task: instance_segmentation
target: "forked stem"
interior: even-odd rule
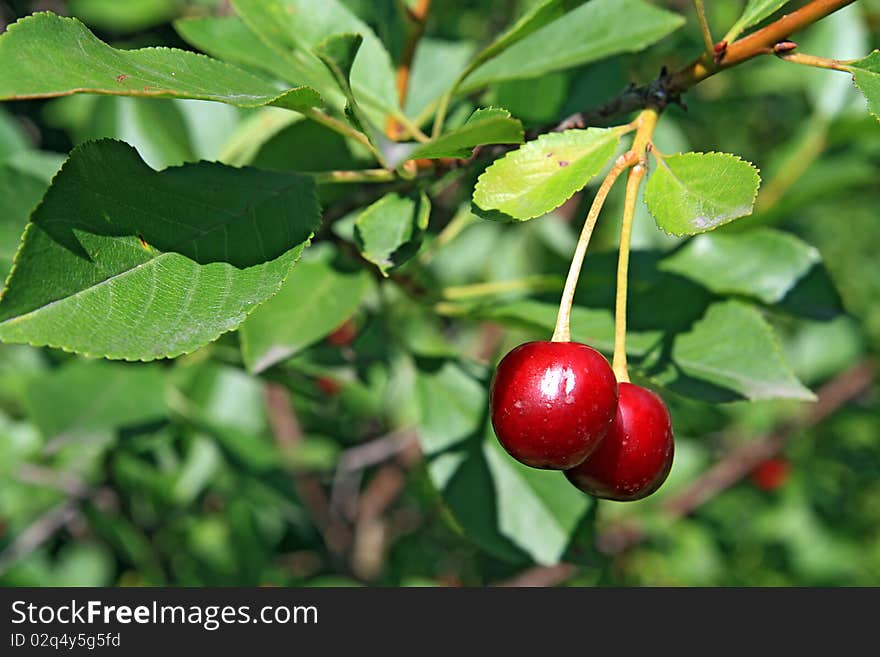
[[[646,173],[646,153],[650,144],[659,116],[658,111],[650,107],[640,114],[638,127],[631,151],[638,161],[631,169],[627,181],[621,230],[617,276],[617,286],[615,304],[615,337],[612,367],[619,382],[629,382],[626,353],[626,322],[629,256],[633,223],[640,184]]]
[[[556,342],[570,342],[571,338],[570,326],[571,310],[577,284],[590,239],[599,215],[609,193],[618,177],[638,160],[637,154],[631,150],[619,157],[606,176],[600,186],[592,203],[579,238],[572,260],[563,291],[561,299],[554,332],[551,341]]]
[[[645,174],[646,164],[643,154],[639,162],[631,169],[627,180],[619,252],[617,275],[617,287],[615,303],[615,335],[612,368],[619,382],[629,382],[626,352],[626,322],[629,255],[633,222],[640,184]]]

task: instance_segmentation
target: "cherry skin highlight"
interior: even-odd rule
[[[648,389],[629,383],[620,383],[617,414],[607,435],[595,451],[581,464],[565,472],[566,478],[579,489],[596,497],[620,501],[631,501],[644,498],[656,491],[664,482],[670,471],[674,454],[673,433],[668,409],[660,397]]]
[[[492,380],[491,391],[491,420],[500,443],[513,458],[532,467],[546,469],[564,469],[573,467],[585,459],[599,444],[607,432],[615,415],[617,404],[617,381],[604,355],[582,343],[536,341],[520,345],[507,354],[500,362]]]

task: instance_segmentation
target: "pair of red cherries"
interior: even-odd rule
[[[513,458],[534,468],[562,470],[574,486],[596,497],[620,501],[641,499],[655,492],[665,480],[672,465],[674,449],[671,419],[666,405],[658,395],[638,385],[618,381],[604,356],[594,349],[582,343],[537,341],[519,345],[501,360],[493,378],[491,389],[491,420],[500,443]]]

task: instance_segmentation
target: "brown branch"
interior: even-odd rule
[[[856,0],[813,0],[801,8],[776,20],[765,27],[729,44],[717,44],[718,54],[710,57],[708,52],[681,69],[670,74],[664,69],[656,80],[641,86],[631,85],[618,95],[599,107],[571,115],[555,126],[546,126],[538,132],[556,131],[604,124],[613,117],[649,107],[662,110],[670,103],[682,104],[681,96],[688,89],[719,72],[731,68],[760,55],[774,54],[774,45],[832,13],[854,2]]]
[[[862,393],[874,382],[874,365],[870,361],[859,364],[835,378],[820,389],[817,400],[801,420],[782,427],[777,431],[763,439],[745,444],[731,452],[679,494],[666,502],[664,509],[674,518],[686,516],[714,497],[748,475],[763,461],[777,454],[793,434],[816,425]]]
[[[291,476],[295,492],[308,510],[316,526],[319,530],[330,552],[339,557],[343,555],[350,541],[350,532],[345,525],[334,521],[329,511],[329,503],[319,477],[313,474],[293,472]],[[275,441],[282,450],[288,451],[302,442],[303,433],[291,403],[290,392],[283,386],[276,383],[267,383],[265,387],[265,396],[269,421]]]
[[[431,0],[418,0],[413,7],[407,9],[407,17],[410,27],[399,65],[397,69],[396,84],[400,107],[404,107],[405,102],[408,91],[411,70],[416,48],[424,32],[431,3]],[[394,117],[389,117],[385,133],[392,139],[400,139],[407,131]]]
[[[577,571],[577,566],[570,564],[563,563],[550,566],[539,566],[528,569],[508,579],[492,584],[498,587],[545,587],[556,586],[565,582]]]

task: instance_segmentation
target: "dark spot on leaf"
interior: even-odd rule
[[[128,77],[128,76],[124,74],[119,74],[116,79],[117,83],[122,84]]]
[[[559,159],[558,164],[560,167],[567,167],[569,164],[569,162],[565,160],[560,160]]]
[[[548,152],[546,156],[547,158],[551,158],[553,156],[553,152]]]

